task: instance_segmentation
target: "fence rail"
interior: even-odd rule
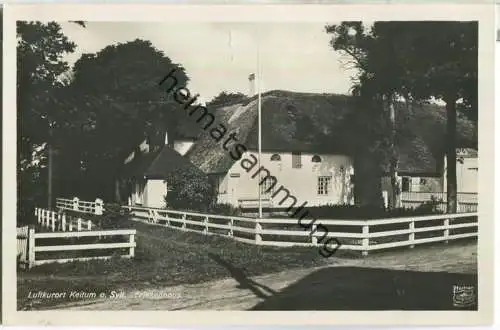
[[[434,242],[448,242],[453,240],[477,237],[478,217],[477,211],[471,212],[412,217],[362,220],[340,220],[322,219],[310,224],[309,229],[305,230],[299,224],[297,219],[285,218],[280,219],[256,218],[207,214],[146,207],[128,206],[121,207],[130,211],[133,220],[145,222],[149,224],[169,227],[185,231],[190,231],[208,235],[226,236],[238,241],[259,245],[284,247],[289,246],[321,246],[330,239],[337,238],[342,244],[338,249],[346,250],[361,251],[364,256],[371,251],[407,246],[412,248],[416,245]]]
[[[430,201],[432,197],[436,198],[437,200],[441,200],[446,202],[447,198],[447,192],[401,192],[401,199],[403,200],[426,201]],[[478,198],[478,194],[470,192],[471,193],[465,192],[457,192],[457,202],[476,202],[477,204]]]
[[[83,219],[78,217],[68,217],[65,213],[61,212],[52,211],[40,208],[35,208],[35,215],[37,219],[38,224],[42,227],[48,229],[52,231],[74,231],[91,230],[97,227],[91,222],[93,221]]]
[[[88,201],[83,201],[76,197],[72,198],[74,199],[70,199],[58,198],[56,200],[56,207],[60,210],[70,210],[82,213],[91,214],[102,215],[104,211],[103,200],[98,198],[94,202]]]
[[[401,204],[403,207],[414,208],[418,207],[423,203],[435,199],[438,204],[437,207],[439,211],[446,212],[446,205],[447,197],[446,192],[401,192]],[[461,192],[457,194],[457,212],[462,213],[477,212],[478,202],[478,193],[467,193]]]
[[[276,246],[318,246],[329,238],[337,238],[342,244],[339,249],[361,251],[365,256],[370,251],[406,246],[413,247],[419,244],[477,237],[477,213],[450,214],[400,218],[394,218],[370,220],[318,220],[316,224],[312,224],[311,230],[304,230],[295,219],[259,219],[242,217],[213,215],[142,207],[123,206],[131,212],[133,219],[156,225],[161,225],[187,231],[192,231],[208,235],[211,234],[231,237],[236,240],[257,245]]]
[[[43,264],[56,262],[61,263],[75,261],[82,261],[94,259],[108,259],[113,257],[113,255],[99,253],[95,251],[111,251],[111,253],[125,249],[128,249],[128,253],[119,255],[122,257],[130,258],[134,257],[136,244],[135,241],[136,230],[111,230],[89,231],[60,232],[40,233],[36,233],[34,228],[26,226],[17,229],[18,251],[18,261],[29,268]],[[62,252],[67,253],[68,251],[95,252],[93,256],[50,257],[46,256],[40,256],[40,253],[47,252]],[[104,237],[125,237],[127,241],[121,242],[115,242],[99,243]],[[71,239],[76,240],[84,238],[94,238],[97,242],[81,244],[72,244]]]

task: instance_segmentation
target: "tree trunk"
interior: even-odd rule
[[[51,210],[52,208],[52,201],[53,189],[52,185],[53,177],[53,155],[52,144],[48,142],[48,191],[47,195],[48,201],[48,209]]]
[[[446,141],[446,159],[447,167],[446,171],[447,189],[447,213],[457,213],[457,189],[456,166],[456,99],[451,99],[446,101],[447,122]]]
[[[382,174],[378,167],[379,163],[377,159],[378,155],[371,153],[367,153],[362,155],[358,155],[355,159],[354,166],[355,179],[354,186],[354,199],[356,205],[375,207],[382,207],[383,201],[381,193],[382,189],[381,184],[381,180]]]
[[[397,178],[398,162],[398,156],[395,144],[396,128],[396,122],[394,102],[394,95],[389,95],[387,99],[388,111],[388,116],[390,127],[390,163],[389,167],[391,186],[391,198],[389,204],[390,208],[394,208],[398,207],[399,203],[399,199],[400,191]]]
[[[120,179],[116,179],[115,182],[115,202],[117,203],[121,203],[121,181]]]

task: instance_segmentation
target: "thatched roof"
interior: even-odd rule
[[[195,166],[186,158],[170,147],[166,145],[158,150],[144,153],[140,153],[129,163],[124,166],[124,171],[123,173],[124,177],[133,178],[160,179],[164,179],[170,174],[175,173],[179,168],[190,167],[194,168],[198,171],[200,170]]]
[[[353,154],[352,141],[356,136],[363,133],[350,128],[345,116],[355,110],[353,98],[345,95],[302,93],[283,91],[270,91],[262,94],[262,151],[290,152],[297,151],[310,153]],[[442,164],[444,153],[446,114],[444,107],[433,105],[413,105],[410,110],[402,104],[396,105],[398,127],[405,132],[397,141],[400,172],[415,173],[437,173]],[[251,150],[257,150],[258,119],[257,96],[250,99],[209,110],[216,115],[216,122],[211,127],[215,127],[217,123],[222,123],[228,129],[224,139],[218,144],[210,135],[208,130],[199,135],[197,140],[186,156],[194,164],[206,173],[226,173],[234,162],[221,144],[234,130],[239,142]],[[462,117],[457,119],[458,145],[466,147],[477,145],[477,133],[473,124]]]

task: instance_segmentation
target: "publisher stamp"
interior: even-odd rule
[[[462,308],[474,306],[476,303],[476,287],[469,285],[453,285],[453,306],[456,307]]]

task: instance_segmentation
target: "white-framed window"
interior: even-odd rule
[[[276,181],[269,177],[266,177],[263,183],[261,185],[260,183],[261,194],[272,194],[274,191],[274,186],[276,185]]]
[[[331,176],[322,176],[318,177],[318,182],[317,191],[318,195],[328,195],[330,191]]]
[[[301,153],[299,152],[292,152],[292,168],[300,168],[302,167],[301,158]]]

